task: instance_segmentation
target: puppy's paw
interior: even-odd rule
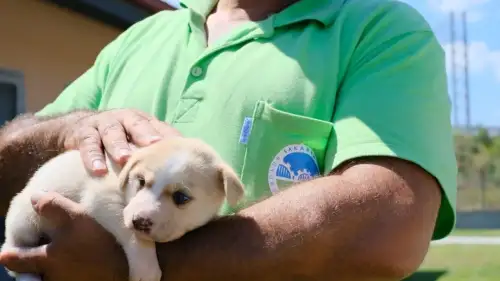
[[[127,256],[129,268],[130,281],[160,281],[161,279],[162,273],[158,263],[155,246],[153,242],[149,243],[132,243],[124,247],[125,252]]]

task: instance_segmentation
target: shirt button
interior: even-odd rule
[[[191,75],[195,77],[198,77],[202,75],[203,73],[203,71],[201,67],[197,66],[196,66],[191,69]]]

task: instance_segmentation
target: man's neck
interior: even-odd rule
[[[217,5],[212,13],[221,14],[226,14],[230,17],[237,20],[239,19],[241,20],[246,19],[250,20],[255,21],[263,20],[271,15],[279,12],[283,10],[292,4],[293,4],[301,0],[265,0],[261,1],[251,0],[219,0]]]

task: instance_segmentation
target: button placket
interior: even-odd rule
[[[174,120],[175,123],[190,123],[194,121],[197,115],[199,105],[203,100],[204,96],[204,92],[199,89],[192,89],[193,84],[198,83],[202,80],[205,74],[205,70],[202,66],[203,60],[199,59],[188,71],[188,78],[186,82],[184,90],[181,95],[177,106],[175,115]]]

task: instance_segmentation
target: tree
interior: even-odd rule
[[[458,174],[458,185],[460,190],[462,190],[460,198],[469,207],[476,205],[478,200],[473,197],[478,194],[473,189],[479,189],[479,202],[481,208],[488,208],[494,206],[489,206],[493,198],[488,198],[488,192],[500,187],[500,137],[490,135],[487,129],[479,129],[476,134],[458,133],[455,134],[455,147],[459,173]],[[467,196],[471,198],[463,198]],[[500,208],[500,205],[495,207]]]

